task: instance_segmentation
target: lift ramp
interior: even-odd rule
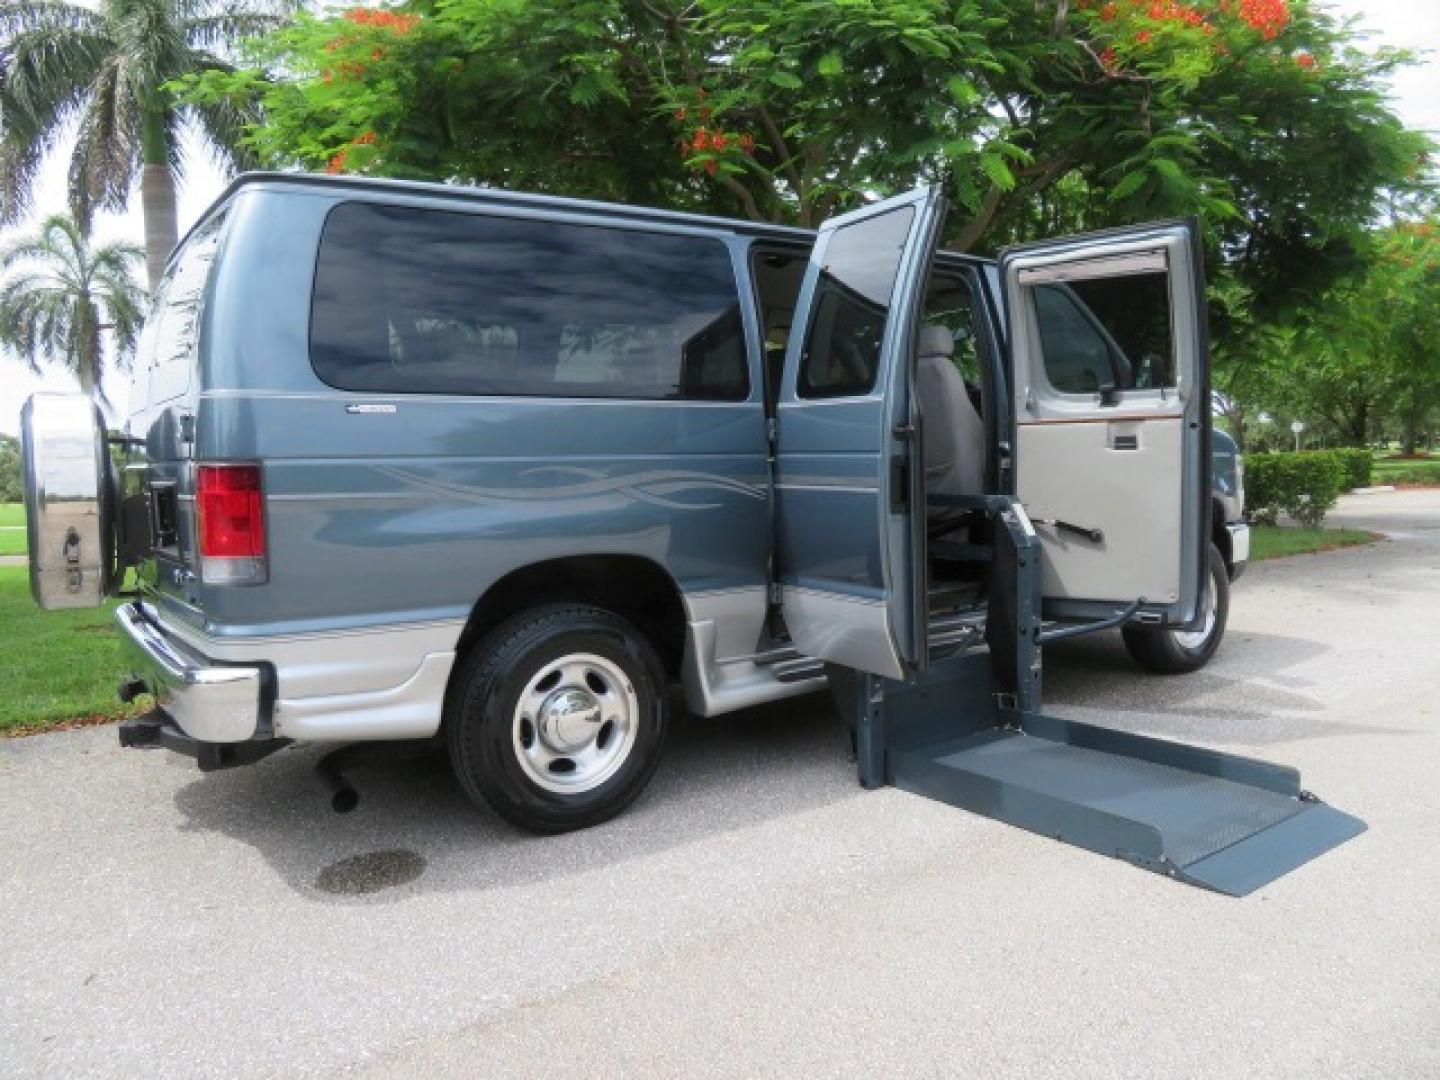
[[[898,682],[836,668],[829,672],[838,700],[854,722],[860,780],[867,788],[889,784],[1233,897],[1246,895],[1366,830],[1363,821],[1327,805],[1302,789],[1298,771],[1258,760],[1058,718],[1010,706],[1008,696],[995,695],[989,655],[981,653],[943,660],[916,681]]]

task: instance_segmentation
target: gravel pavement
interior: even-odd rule
[[[354,815],[334,816],[308,777],[315,750],[289,750],[253,767],[205,776],[171,754],[120,752],[110,728],[0,741],[0,1075],[94,1075],[667,1076],[1440,1077],[1440,490],[1347,497],[1331,522],[1384,531],[1391,539],[1366,548],[1254,566],[1236,587],[1227,642],[1206,671],[1177,679],[1141,675],[1113,635],[1054,647],[1047,655],[1047,707],[1055,713],[1296,764],[1310,789],[1369,822],[1370,832],[1241,901],[1214,895],[896,790],[860,791],[824,697],[676,726],[668,758],[648,795],[624,817],[595,830],[549,840],[523,837],[467,806],[440,760],[409,760],[357,772],[364,801]]]

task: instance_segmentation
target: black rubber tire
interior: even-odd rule
[[[1132,658],[1141,666],[1153,672],[1164,674],[1190,673],[1204,667],[1215,653],[1224,635],[1228,618],[1229,596],[1229,577],[1222,554],[1215,545],[1211,543],[1208,554],[1209,569],[1216,602],[1216,618],[1210,633],[1198,647],[1188,648],[1180,643],[1171,629],[1160,627],[1149,627],[1138,624],[1126,625],[1122,630],[1124,642]]]
[[[667,730],[666,680],[654,647],[628,620],[601,608],[579,604],[547,604],[518,614],[486,635],[464,658],[451,685],[445,722],[447,751],[454,772],[466,794],[522,829],[551,835],[591,826],[617,815],[641,794],[658,765]],[[516,699],[541,666],[571,651],[596,653],[618,665],[630,680],[640,705],[635,745],[619,771],[595,789],[574,795],[547,791],[528,778],[516,758],[510,726]]]

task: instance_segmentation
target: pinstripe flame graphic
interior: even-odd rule
[[[766,496],[763,485],[703,472],[676,470],[655,470],[612,476],[598,469],[567,465],[545,465],[527,469],[518,478],[529,482],[543,478],[575,478],[573,483],[547,483],[539,486],[490,488],[442,482],[395,467],[373,466],[376,472],[401,482],[411,489],[419,488],[451,499],[473,503],[516,502],[535,502],[620,497],[672,510],[691,511],[723,508],[724,503],[713,500],[713,493],[720,492],[763,501]],[[681,497],[709,493],[710,501],[690,501]]]

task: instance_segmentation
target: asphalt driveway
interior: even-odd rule
[[[677,726],[668,759],[647,798],[615,823],[545,841],[520,836],[467,806],[440,761],[403,761],[358,773],[364,803],[353,816],[334,816],[308,778],[314,750],[288,751],[254,767],[204,777],[172,756],[119,751],[110,728],[0,742],[0,1074],[276,1076],[349,1070],[395,1076],[886,1075],[1437,1077],[1440,1060],[1440,490],[1347,497],[1332,523],[1377,529],[1393,539],[1367,548],[1257,566],[1238,584],[1227,643],[1206,672],[1173,679],[1138,674],[1114,638],[1078,642],[1047,655],[1047,699],[1053,712],[1292,763],[1321,797],[1368,820],[1370,832],[1244,900],[1219,897],[892,789],[867,793],[856,787],[837,724],[822,698]]]

